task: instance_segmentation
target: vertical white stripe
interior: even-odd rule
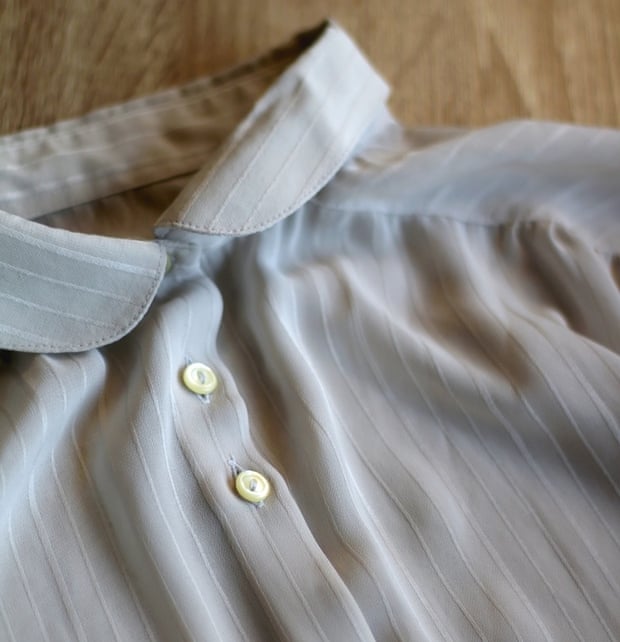
[[[220,639],[215,623],[194,576],[186,560],[170,522],[169,517],[163,506],[156,486],[156,482],[151,472],[147,457],[138,436],[139,429],[130,413],[127,413],[127,422],[131,440],[135,448],[150,491],[155,503],[161,521],[165,528],[183,569],[194,588],[196,595],[199,597],[212,628],[212,634]],[[176,600],[168,588],[169,594],[187,630],[190,630]],[[110,360],[116,362],[116,366],[125,379],[127,375],[118,358],[110,353]],[[162,580],[167,587],[163,575],[152,554],[149,546],[145,543],[149,555],[158,569]],[[161,483],[162,479],[156,480]]]
[[[593,510],[601,519],[601,523],[609,530],[608,526],[590,499],[577,475],[546,425],[540,419],[532,407],[527,401],[503,363],[495,357],[487,348],[484,342],[473,329],[464,316],[450,300],[446,290],[441,269],[438,265],[432,252],[428,254],[432,257],[439,283],[447,303],[455,315],[482,349],[490,360],[501,370],[530,415],[552,442],[559,455],[587,501]],[[564,563],[588,604],[599,620],[609,638],[613,642],[613,635],[598,609],[585,590],[579,577],[564,557]],[[468,279],[472,292],[476,294],[478,300],[496,320],[503,331],[515,341],[513,336],[502,322],[500,318],[491,311],[490,307],[485,304],[483,299],[477,291],[471,278],[467,261],[463,258],[462,263],[464,271],[463,275]],[[432,243],[430,236],[427,240]],[[522,351],[523,347],[518,344]]]
[[[441,620],[424,596],[424,592],[420,587],[406,568],[402,564],[399,559],[399,555],[389,543],[389,539],[385,530],[381,527],[380,522],[364,498],[364,494],[355,482],[355,476],[349,470],[348,478],[356,491],[355,496],[358,503],[364,507],[366,514],[393,560],[394,564],[400,568],[402,574],[406,578],[414,592],[431,618],[437,629],[445,640],[454,640],[442,625]],[[295,351],[298,357],[303,356],[304,352],[296,343],[296,337],[279,316],[275,304],[267,294],[266,304],[277,325],[280,329],[282,335],[295,347]],[[346,428],[346,423],[339,416],[338,421],[362,461],[370,467]],[[299,401],[304,405],[307,413],[312,416],[312,409],[305,404],[304,400],[300,396]],[[306,361],[305,366],[313,370],[312,365]],[[323,430],[327,439],[331,441],[329,434]],[[341,465],[346,466],[345,462],[341,459]],[[321,380],[316,372],[317,381]],[[321,426],[317,420],[317,426]]]
[[[365,465],[410,526],[419,541],[426,556],[445,588],[479,637],[484,640],[488,639],[463,602],[458,592],[451,587],[446,574],[439,566],[432,553],[432,546],[427,542],[412,516],[408,512],[387,483],[380,475],[362,451],[362,447],[358,444],[348,429],[349,437],[362,457]],[[439,508],[417,479],[412,475],[405,464],[384,437],[379,429],[377,433],[384,445],[409,479],[416,485],[438,514],[458,555],[461,559],[474,581],[487,596],[490,602],[502,615],[516,637],[520,639],[510,622],[485,590],[457,543],[454,533]],[[307,273],[312,281],[318,296],[319,308],[323,322],[323,331],[329,346],[331,356],[359,406],[367,417],[369,426],[381,425],[379,420],[371,415],[366,405],[360,396],[349,383],[349,378],[338,357],[330,333],[325,313],[324,298],[321,292],[321,284],[309,268]],[[349,299],[354,327],[354,333],[365,353],[368,349],[367,340],[360,332],[355,312],[355,298],[353,294]],[[386,394],[386,387],[377,377],[377,371],[371,359],[366,356],[365,361],[373,372],[376,382]],[[395,406],[394,411],[399,414]]]
[[[47,642],[51,642],[47,633],[40,611],[30,588],[29,582],[22,564],[15,542],[12,523],[13,511],[10,511],[8,518],[8,530],[10,547],[19,572],[20,578],[40,631],[42,638]]]
[[[325,506],[330,525],[342,547],[346,549],[355,562],[365,571],[372,580],[379,596],[387,618],[396,638],[400,640],[406,639],[400,630],[386,593],[371,566],[365,561],[364,557],[343,534],[338,525],[338,520],[331,507],[319,477],[312,468],[313,481],[321,493],[321,502]],[[278,417],[280,423],[285,424],[285,419],[269,388],[266,384],[255,358],[249,348],[235,328],[236,320],[229,316],[223,321],[223,325],[237,344],[245,359],[253,371],[253,382],[260,388],[260,393],[268,401],[273,413]]]
[[[116,543],[98,497],[90,471],[87,465],[78,442],[76,424],[75,419],[71,426],[71,438],[73,449],[87,484],[89,492],[99,517],[101,526],[106,535],[106,540],[112,549],[114,557],[137,612],[146,634],[149,639],[154,641],[155,637],[129,577],[125,563]],[[80,398],[85,398],[89,387],[87,374],[80,357],[69,357],[80,370],[83,384]]]

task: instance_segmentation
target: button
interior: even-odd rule
[[[173,266],[173,262],[172,258],[170,254],[166,254],[166,259],[165,274],[169,273]]]
[[[211,368],[199,362],[195,362],[188,365],[184,370],[182,376],[183,381],[187,388],[193,392],[200,395],[206,395],[211,393],[217,388],[218,382],[217,377]]]
[[[257,472],[249,470],[244,470],[236,476],[235,486],[237,491],[242,498],[249,502],[257,504],[262,502],[269,496],[271,489],[269,481],[264,476]]]

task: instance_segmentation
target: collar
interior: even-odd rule
[[[166,263],[165,239],[175,227],[201,234],[242,235],[264,230],[296,210],[322,188],[342,166],[386,100],[388,88],[343,30],[332,22],[326,22],[259,59],[215,77],[93,113],[85,117],[0,138],[0,349],[34,352],[76,352],[113,343],[134,328],[146,313],[164,276]],[[156,223],[152,242],[90,235],[49,227],[35,221],[35,217],[189,171],[196,173]],[[242,101],[229,99],[250,86],[261,96],[246,112]]]

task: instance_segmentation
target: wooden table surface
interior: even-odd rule
[[[620,125],[620,0],[146,0],[0,0],[0,134],[83,114],[93,108],[136,97],[230,67],[285,41],[294,33],[331,15],[345,27],[393,87],[391,106],[398,117],[409,125],[444,124],[477,125],[518,117],[530,117],[608,126]]]

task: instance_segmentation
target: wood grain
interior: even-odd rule
[[[408,124],[445,124],[478,125],[521,116],[608,126],[620,125],[620,0],[175,0],[0,0],[0,134],[83,114],[93,108],[136,97],[230,67],[277,45],[295,32],[330,16],[342,23],[393,87],[391,104],[395,114]]]

